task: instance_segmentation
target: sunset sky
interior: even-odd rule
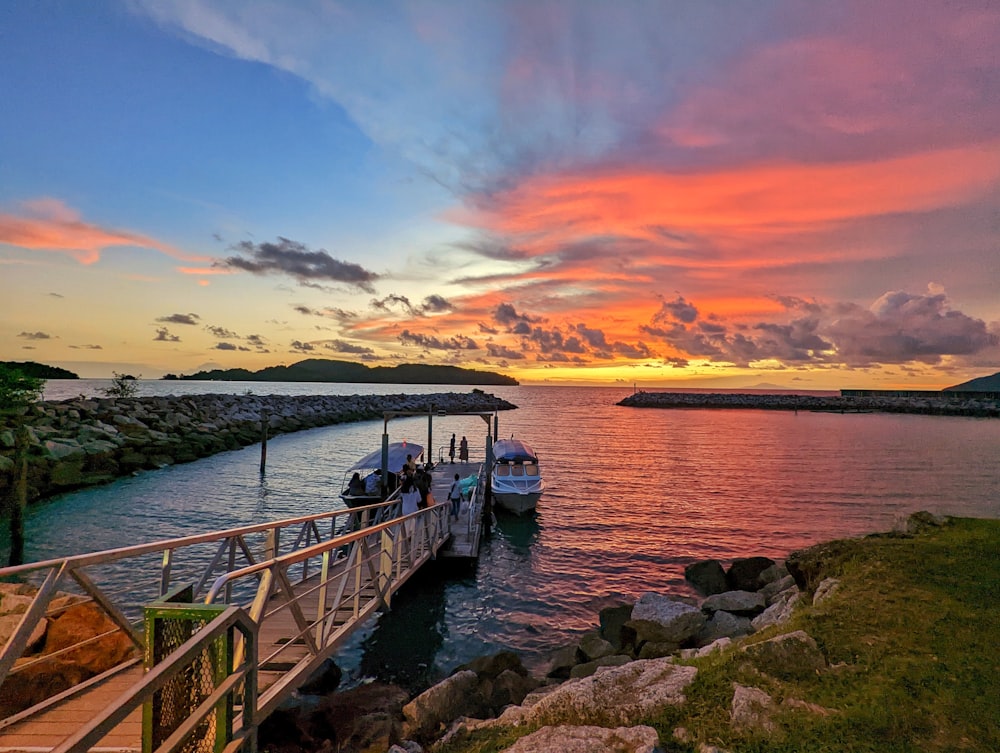
[[[1000,4],[993,2],[632,1],[128,0],[4,0],[0,10],[0,360],[39,361],[97,378],[122,370],[149,378],[210,368],[260,368],[314,357],[358,361],[374,366],[413,362],[457,365],[509,374],[524,383],[635,384],[648,387],[937,388],[1000,371]]]

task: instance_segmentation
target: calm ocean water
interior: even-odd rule
[[[500,414],[500,436],[514,435],[531,443],[539,454],[548,488],[534,519],[499,518],[476,567],[458,572],[431,572],[411,582],[393,601],[394,608],[352,639],[337,660],[354,681],[371,675],[417,688],[475,656],[507,648],[522,653],[530,667],[541,668],[548,653],[595,626],[599,609],[653,591],[687,594],[682,569],[693,560],[763,555],[780,558],[794,549],[828,539],[890,529],[900,517],[921,509],[960,516],[1000,517],[1000,420],[899,415],[707,410],[640,410],[615,406],[632,388],[521,387],[485,388],[520,407]],[[379,446],[381,420],[279,436],[269,442],[267,475],[258,475],[259,447],[251,447],[63,496],[32,508],[27,523],[27,557],[32,560],[327,510],[336,505],[343,472],[355,458]],[[157,382],[141,382],[141,395],[204,392],[326,394],[465,392],[472,388],[435,386]],[[477,417],[445,417],[434,421],[435,453],[454,431],[482,453],[486,425]],[[107,381],[49,382],[47,397],[55,399],[93,393]],[[426,419],[410,418],[390,422],[391,438],[426,442]]]

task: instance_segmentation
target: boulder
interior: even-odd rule
[[[671,642],[665,642],[645,641],[641,646],[636,656],[639,659],[651,659],[671,656],[678,652],[678,644]]]
[[[716,611],[704,626],[697,636],[697,643],[703,646],[710,644],[722,637],[734,638],[747,635],[755,631],[748,617],[736,615],[726,611]]]
[[[616,654],[617,650],[613,644],[603,638],[597,631],[585,634],[578,645],[579,652],[583,661],[588,662]]]
[[[703,611],[708,612],[724,611],[736,614],[755,615],[763,611],[766,605],[765,597],[757,592],[737,590],[716,594],[705,599],[701,607]]]
[[[786,567],[800,590],[812,593],[820,581],[827,577],[839,576],[844,562],[850,558],[856,550],[856,544],[850,540],[835,540],[792,552],[786,560]]]
[[[777,636],[769,640],[743,647],[743,651],[757,669],[774,677],[785,680],[804,679],[814,675],[826,666],[825,658],[812,637],[801,630]]]
[[[628,656],[618,654],[606,656],[595,660],[576,665],[570,670],[570,677],[575,679],[590,676],[596,673],[601,667],[608,667],[621,666],[630,662],[632,658]]]
[[[6,614],[0,616],[0,646],[5,645],[16,630],[20,624],[22,618],[20,613]],[[42,618],[35,626],[26,644],[25,651],[26,656],[42,646],[48,626],[48,619]]]
[[[667,658],[634,661],[619,667],[606,668],[592,676],[566,682],[538,700],[530,706],[517,706],[506,709],[495,723],[501,726],[517,726],[523,724],[595,724],[603,726],[631,725],[660,712],[668,706],[678,706],[685,702],[684,692],[697,676],[697,668],[677,665]]]
[[[789,575],[784,562],[778,562],[762,571],[759,576],[760,580],[764,585],[762,588]]]
[[[633,606],[629,603],[601,609],[599,615],[600,633],[602,637],[613,645],[616,650],[623,648],[622,635],[622,628],[631,617]]]
[[[635,633],[635,646],[640,647],[644,642],[665,643],[672,643],[679,646],[694,637],[705,623],[706,617],[698,608],[663,595],[652,593],[644,593],[632,609],[632,617],[625,625]]]
[[[760,556],[745,558],[735,559],[726,573],[726,579],[729,590],[756,591],[767,584],[760,575],[776,564],[772,559]]]
[[[773,603],[776,595],[791,589],[798,589],[794,579],[791,575],[787,574],[783,577],[767,584],[757,592],[765,597],[765,603],[769,606]]]
[[[800,602],[801,592],[795,590],[787,593],[785,598],[777,600],[763,612],[755,617],[751,622],[754,631],[760,631],[770,626],[784,623],[790,618],[795,606]]]
[[[731,724],[736,731],[752,731],[773,732],[775,725],[772,716],[777,708],[773,699],[765,692],[757,688],[747,687],[734,683],[734,692],[731,704],[730,716]]]
[[[910,515],[905,524],[905,532],[911,534],[917,534],[946,525],[949,520],[945,517],[936,515],[927,511],[919,511]]]
[[[43,650],[44,655],[67,649],[72,649],[62,656],[64,660],[82,668],[92,676],[111,668],[134,656],[136,649],[130,638],[116,626],[114,622],[93,603],[82,603],[70,607],[50,621]],[[110,634],[88,644],[73,648],[85,640],[110,632]]]
[[[484,702],[479,693],[479,679],[476,673],[470,670],[461,670],[425,691],[404,706],[402,710],[405,718],[403,733],[405,737],[426,738],[435,734],[446,724],[461,716],[479,716],[484,709]]]
[[[505,670],[496,677],[483,682],[481,677],[480,693],[485,698],[490,715],[497,715],[507,706],[521,704],[528,693],[538,687],[538,682],[529,676],[521,674],[512,670]]]
[[[546,677],[557,679],[565,679],[569,677],[571,669],[579,662],[578,657],[578,649],[576,645],[561,647],[552,655]]]
[[[818,605],[829,597],[838,590],[840,583],[839,579],[833,578],[826,578],[818,584],[815,592],[813,596],[813,605]]]
[[[734,643],[730,637],[722,637],[700,648],[683,649],[679,652],[682,659],[701,658],[720,651]]]
[[[659,749],[659,736],[653,727],[641,726],[608,728],[591,726],[547,726],[521,738],[512,746],[506,749],[504,753],[656,753]]]
[[[481,678],[495,678],[507,671],[512,671],[522,676],[527,676],[528,672],[524,667],[520,657],[517,653],[510,651],[502,651],[491,655],[479,657],[456,668],[455,672],[469,670],[474,672]]]
[[[711,559],[693,563],[687,566],[684,571],[685,579],[702,595],[708,596],[728,590],[725,571],[718,560]]]

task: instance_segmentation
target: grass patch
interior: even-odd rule
[[[643,722],[657,728],[664,751],[693,752],[702,741],[736,753],[862,752],[866,753],[943,753],[947,751],[1000,752],[1000,520],[953,519],[950,525],[911,537],[873,536],[844,542],[836,566],[842,586],[822,604],[798,610],[790,623],[751,637],[752,642],[801,628],[814,638],[828,659],[828,668],[801,681],[781,681],[758,672],[737,648],[689,663],[699,666],[699,674],[687,692],[687,703]],[[778,704],[771,733],[736,732],[729,725],[734,682],[765,690]],[[510,745],[524,730],[508,738],[507,732],[486,731],[443,748],[443,753],[494,753]],[[792,698],[833,711],[826,716],[782,703]],[[687,742],[674,740],[673,731],[680,726],[688,732]]]

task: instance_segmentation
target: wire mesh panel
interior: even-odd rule
[[[232,634],[222,634],[206,644],[203,649],[145,704],[143,715],[143,753],[151,753],[192,717],[198,708],[230,673],[233,661]],[[161,662],[226,609],[224,605],[189,604],[192,590],[189,585],[146,607],[146,649],[145,664],[147,671]],[[227,695],[205,717],[177,750],[183,753],[220,753],[230,737],[233,712],[231,695]]]

